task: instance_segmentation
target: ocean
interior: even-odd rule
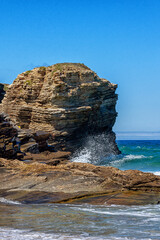
[[[0,240],[8,239],[23,240],[42,239],[47,240],[51,239],[68,240],[100,240],[109,239],[115,240],[156,239],[156,240],[160,239],[160,205],[130,206],[121,206],[113,205],[109,206],[99,205],[90,205],[84,204],[80,205],[68,204],[21,204],[17,202],[7,200],[4,198],[0,198]],[[160,140],[118,140],[117,143],[122,153],[120,156],[111,156],[105,157],[105,149],[103,137],[98,140],[96,139],[89,139],[85,147],[75,155],[72,161],[85,162],[106,166],[113,166],[122,170],[132,169],[136,169],[147,172],[151,172],[157,175],[160,175]]]
[[[120,140],[118,141],[117,141],[119,148],[122,152],[122,156],[121,154],[118,158],[114,156],[113,156],[110,163],[109,164],[122,170],[133,169],[135,169],[146,172],[151,172],[157,175],[160,175],[160,140]]]

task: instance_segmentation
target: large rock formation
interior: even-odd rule
[[[110,83],[107,79],[98,78],[97,74],[84,65],[76,63],[64,63],[46,67],[40,67],[20,74],[9,87],[2,104],[3,110],[15,123],[23,129],[32,129],[33,131],[42,130],[53,134],[55,138],[54,141],[60,148],[73,151],[82,145],[86,136],[91,134],[98,134],[102,132],[106,132],[106,137],[111,144],[108,148],[108,152],[116,154],[120,152],[119,151],[115,143],[115,135],[112,131],[112,128],[115,122],[117,114],[115,108],[117,98],[117,94],[114,93],[118,85]]]

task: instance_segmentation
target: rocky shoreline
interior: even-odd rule
[[[146,173],[136,170],[128,170],[124,171],[111,167],[95,166],[91,164],[70,162],[66,161],[61,163],[56,166],[53,166],[35,161],[25,162],[17,160],[8,160],[1,158],[0,161],[0,197],[4,197],[10,200],[15,200],[24,203],[74,203],[79,204],[83,203],[96,204],[107,204],[132,205],[155,204],[160,204],[160,177],[150,173]]]
[[[56,64],[52,66],[36,68],[18,75],[14,82],[8,88],[5,96],[2,86],[2,102],[0,106],[0,196],[11,200],[15,200],[24,203],[67,203],[112,204],[132,205],[155,204],[160,204],[160,177],[150,173],[145,173],[135,170],[122,171],[118,169],[111,167],[96,166],[91,164],[71,162],[71,158],[76,150],[84,146],[86,137],[94,134],[105,133],[105,155],[116,154],[121,154],[115,142],[115,135],[112,129],[116,119],[117,114],[115,108],[117,97],[116,91],[117,85],[111,83],[107,80],[100,78],[96,74],[83,64],[75,64],[67,63],[63,64]],[[13,145],[13,140],[14,136],[18,136],[20,144],[20,149]]]
[[[1,115],[0,132],[1,140],[0,147],[0,197],[4,197],[10,200],[15,200],[24,203],[74,203],[78,204],[82,203],[97,204],[115,204],[130,205],[153,204],[160,204],[160,177],[154,175],[149,173],[145,173],[135,170],[121,171],[112,167],[105,167],[95,166],[90,164],[70,162],[71,152],[61,151],[52,152],[47,149],[44,151],[39,152],[38,141],[30,141],[34,134],[24,132]],[[14,153],[11,141],[12,135],[15,131],[20,133],[22,143],[21,148],[21,152]],[[40,143],[45,146],[46,135],[42,134],[37,139],[41,139]],[[3,150],[3,145],[4,135],[7,142],[5,152]],[[32,145],[36,145],[36,148],[31,148]],[[39,153],[34,153],[36,149]]]

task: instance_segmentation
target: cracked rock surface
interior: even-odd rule
[[[7,160],[0,157],[0,196],[13,200],[17,200],[21,202],[30,203],[41,203],[45,202],[56,203],[71,203],[110,204],[137,205],[148,204],[158,204],[160,201],[160,177],[150,173],[146,173],[136,170],[130,170],[122,171],[113,167],[93,166],[95,165],[84,163],[62,162],[55,166],[48,165],[44,163],[34,162],[23,162],[16,160]]]
[[[35,132],[40,130],[48,132],[54,136],[54,143],[58,149],[74,152],[78,148],[82,146],[87,135],[97,134],[105,131],[108,139],[111,144],[108,148],[108,153],[116,154],[120,153],[115,142],[115,135],[112,130],[117,114],[115,107],[117,99],[117,95],[115,92],[118,85],[110,83],[108,80],[98,77],[96,73],[83,64],[77,63],[63,63],[61,64],[57,64],[47,67],[39,67],[29,71],[19,74],[12,84],[8,88],[7,92],[2,102],[2,109],[11,119],[16,125],[21,127],[21,129],[30,129]]]

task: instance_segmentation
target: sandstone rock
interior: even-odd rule
[[[46,132],[42,131],[38,131],[34,133],[33,136],[33,137],[36,141],[38,145],[39,150],[42,151],[47,150],[48,148],[48,139],[50,138],[50,134]]]
[[[27,152],[34,153],[39,153],[39,148],[37,143],[35,142],[30,142],[26,143],[22,145],[21,146],[21,151],[25,153]]]
[[[17,135],[20,141],[20,148],[23,153],[29,152],[34,154],[39,153],[43,150],[44,151],[48,150],[47,151],[51,152],[55,151],[55,150],[52,145],[48,145],[47,140],[50,135],[50,134],[40,131],[34,133],[30,130],[23,130],[18,127],[11,121],[10,122],[10,118],[3,114],[0,114],[0,157],[8,158],[9,159],[13,159],[17,158],[18,159],[22,159],[22,156],[26,154],[18,153],[15,148],[15,151],[13,148],[12,141],[14,136]]]
[[[45,152],[36,153],[32,154],[32,153],[27,152],[23,159],[24,160],[32,160],[32,162],[36,162],[43,163],[51,165],[59,164],[68,162],[69,159],[71,155],[71,152],[57,151],[58,152],[43,151]]]
[[[150,173],[145,173],[135,170],[122,171],[113,167],[95,166],[91,164],[79,163],[74,163],[58,164],[56,167],[56,160],[54,166],[36,162],[30,163],[26,163],[12,159],[12,161],[0,158],[0,163],[0,196],[4,196],[12,200],[17,200],[23,202],[30,203],[37,202],[35,203],[46,202],[70,203],[111,204],[133,205],[144,204],[157,204],[160,200],[160,176],[156,176]]]
[[[109,153],[119,154],[119,151],[115,142],[115,136],[112,130],[117,114],[115,108],[117,97],[116,91],[117,85],[111,83],[107,80],[98,77],[98,75],[83,64],[73,63],[65,63],[61,64],[57,64],[49,67],[41,67],[19,74],[12,84],[9,87],[2,104],[4,113],[7,113],[14,122],[23,129],[31,129],[35,132],[41,130],[51,134],[50,144],[55,144],[57,148],[74,152],[77,148],[82,146],[87,135],[97,134],[105,131],[113,147],[108,149]]]
[[[66,158],[64,161],[59,159],[53,159],[55,160],[50,160],[45,163],[51,166],[56,166],[60,164],[63,164],[65,160],[65,163],[67,163],[67,162]]]

